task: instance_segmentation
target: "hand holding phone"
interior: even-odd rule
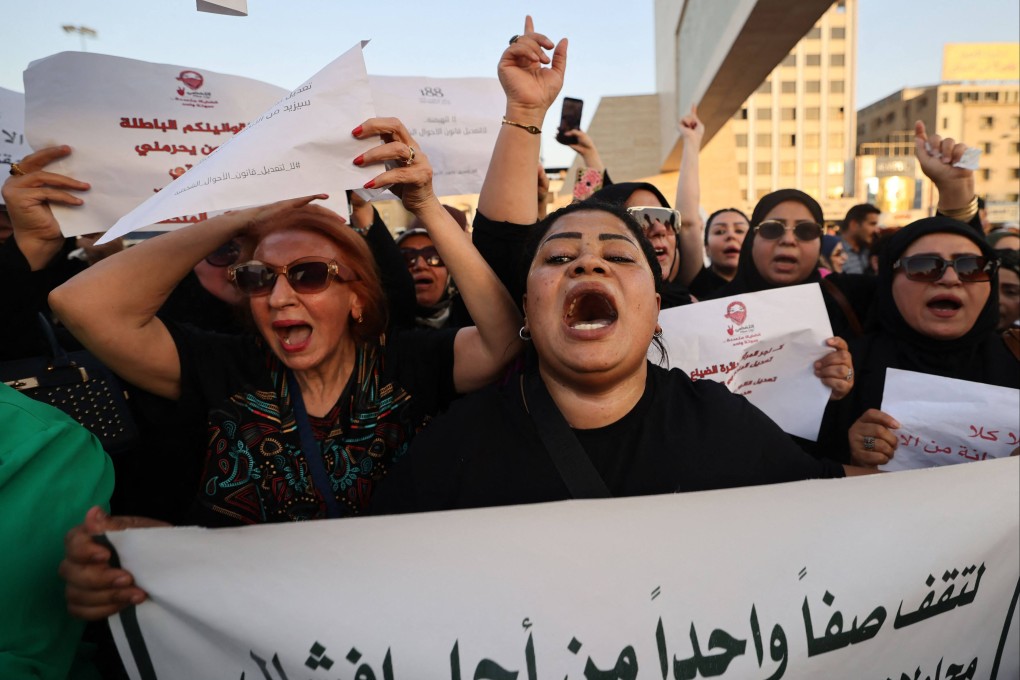
[[[583,104],[582,100],[569,97],[564,97],[560,123],[558,129],[556,140],[560,143],[566,145],[576,143],[576,139],[572,136],[565,135],[567,132],[580,128]]]

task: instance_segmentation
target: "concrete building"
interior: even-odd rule
[[[920,119],[929,131],[981,149],[980,167],[976,175],[976,190],[986,200],[991,222],[1019,221],[1020,215],[1020,84],[964,82],[905,88],[858,111],[857,135],[858,147],[857,180],[861,197],[883,208],[885,222],[891,226],[905,224],[915,219],[933,214],[937,200],[930,182],[923,176],[914,158],[914,122]]]

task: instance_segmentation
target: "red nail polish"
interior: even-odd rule
[[[358,166],[362,165],[364,161],[364,156],[363,154],[356,157],[353,161],[353,163]]]
[[[370,189],[375,187],[375,182],[374,180],[370,180],[363,185],[365,189]]]
[[[353,137],[359,137],[363,130],[363,126],[359,125],[359,126],[355,128],[352,132]]]

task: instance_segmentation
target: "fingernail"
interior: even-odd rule
[[[360,136],[363,130],[363,126],[359,125],[352,132],[352,136],[356,137]]]
[[[370,189],[375,187],[375,182],[374,180],[370,180],[364,184],[363,187],[367,189]]]
[[[358,166],[361,166],[364,162],[364,156],[363,154],[356,157],[353,161],[353,163]]]
[[[136,605],[142,603],[145,599],[145,595],[137,594],[131,597],[131,603]]]
[[[113,585],[119,587],[123,587],[129,585],[131,581],[130,577],[126,576],[127,575],[123,575],[114,580]]]

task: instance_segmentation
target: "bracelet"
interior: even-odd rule
[[[522,123],[509,120],[503,115],[502,124],[514,126],[525,130],[531,134],[541,134],[542,130],[538,127],[533,125],[527,125]]]
[[[968,222],[978,213],[978,200],[976,194],[965,207],[949,210],[938,210],[942,215],[951,219],[963,222]]]

